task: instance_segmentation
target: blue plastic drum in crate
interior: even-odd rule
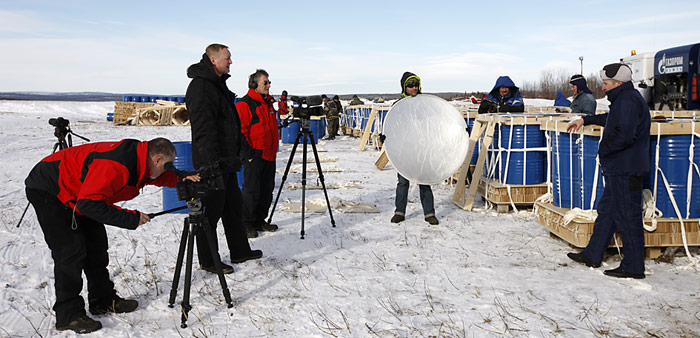
[[[572,208],[572,200],[577,198],[580,191],[580,186],[572,181],[574,174],[572,168],[577,164],[576,155],[578,152],[578,146],[575,141],[577,139],[569,133],[562,133],[550,132],[552,142],[551,177],[553,188],[553,204],[558,207],[567,208]]]
[[[690,158],[691,137],[694,137],[693,144],[693,161],[695,165],[700,166],[700,138],[689,135],[662,135],[659,144],[659,160],[658,167],[663,172],[670,187],[671,192],[681,214],[681,218],[700,218],[700,178],[693,167],[692,172],[692,185],[688,188],[688,176],[690,164]],[[655,194],[656,198],[656,207],[663,213],[662,217],[678,217],[674,209],[662,178],[659,172],[657,186]],[[655,176],[654,170],[655,166],[656,148],[658,136],[652,135],[650,139],[651,155],[651,171],[649,177],[650,187],[653,193]],[[689,189],[691,189],[690,209],[688,214],[687,194]]]
[[[577,187],[575,190],[573,206],[586,210],[591,210],[591,201],[593,190],[594,180],[597,175],[596,190],[596,198],[593,205],[593,209],[596,209],[599,201],[603,194],[604,186],[601,168],[596,171],[596,159],[598,154],[599,136],[584,135],[583,140],[583,145],[577,148],[576,164],[574,170],[574,183]],[[583,167],[581,167],[581,157],[583,157]],[[581,192],[581,184],[583,188]]]
[[[476,165],[478,158],[479,152],[480,142],[476,142],[475,141],[473,154],[470,161],[470,165]],[[473,126],[475,119],[473,118],[467,118],[469,117],[465,118],[465,121],[469,127],[469,131],[473,131]]]
[[[180,142],[173,142],[176,149],[177,154],[173,163],[173,164],[177,169],[187,171],[194,171],[192,161],[191,142],[187,141],[182,141]],[[163,187],[163,205],[164,211],[186,205],[186,202],[178,200],[177,193],[175,188]],[[180,213],[187,213],[188,209],[184,209],[176,212]]]
[[[528,185],[539,184],[545,182],[545,151],[511,151],[501,151],[500,165],[501,169],[500,173],[506,179],[500,178],[501,182],[507,184]],[[539,125],[529,125],[521,126],[501,125],[499,139],[499,147],[503,149],[519,149],[542,148],[545,146],[544,134],[540,129]],[[511,141],[511,128],[513,128],[512,137]]]

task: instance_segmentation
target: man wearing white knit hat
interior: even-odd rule
[[[599,267],[603,259],[604,253],[617,229],[620,233],[623,245],[622,251],[624,256],[618,268],[604,271],[610,277],[645,279],[644,268],[644,239],[642,213],[642,183],[650,168],[649,144],[650,114],[646,102],[632,84],[632,71],[627,65],[620,63],[608,64],[599,72],[604,83],[603,88],[611,104],[609,113],[586,116],[569,124],[567,130],[574,133],[583,125],[595,124],[605,127],[602,135],[598,154],[605,183],[604,191],[597,208],[598,215],[595,222],[593,233],[586,248],[581,253],[569,253],[568,258],[591,267]]]

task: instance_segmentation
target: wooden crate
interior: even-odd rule
[[[548,192],[548,187],[546,183],[531,185],[518,185],[504,184],[492,179],[487,179],[483,177],[479,182],[477,192],[483,196],[485,200],[495,205],[498,212],[508,212],[512,203],[518,206],[531,206],[535,204],[536,199]]]
[[[113,122],[116,124],[124,123],[131,119],[136,118],[136,110],[139,109],[153,106],[157,105],[155,103],[145,102],[127,102],[115,101],[114,115]]]
[[[581,221],[573,220],[568,224],[564,224],[564,217],[570,209],[561,208],[549,203],[536,202],[535,207],[537,211],[538,218],[538,222],[546,228],[553,234],[575,247],[582,248],[586,246],[593,232],[594,221]],[[645,248],[653,248],[683,246],[680,220],[673,218],[657,218],[657,228],[654,232],[644,231]],[[699,219],[683,219],[683,225],[685,229],[687,242],[689,246],[700,246],[700,233],[698,223]],[[618,245],[622,246],[622,241],[616,233]],[[652,221],[651,219],[644,219],[645,224],[650,225]],[[614,239],[609,246],[615,247]]]

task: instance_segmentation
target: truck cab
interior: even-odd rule
[[[698,98],[698,65],[700,61],[699,57],[700,43],[671,48],[659,51],[655,54],[654,61],[654,82],[653,109],[658,110],[696,110],[700,109],[700,101]]]

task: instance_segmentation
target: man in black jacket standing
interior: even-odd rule
[[[623,278],[645,278],[644,255],[644,239],[642,201],[642,183],[650,168],[649,144],[650,134],[650,112],[644,99],[632,84],[632,71],[628,66],[620,63],[605,65],[600,73],[608,99],[611,103],[609,113],[585,116],[581,119],[572,121],[567,127],[567,131],[574,132],[584,125],[594,124],[605,127],[602,134],[598,152],[602,173],[605,179],[604,191],[597,208],[597,214],[592,235],[585,249],[579,253],[569,253],[568,258],[591,267],[599,267],[616,229],[620,232],[623,246],[622,251],[624,256],[618,268],[603,271],[608,276]]]
[[[242,134],[240,122],[234,103],[235,94],[228,89],[225,81],[230,77],[231,55],[227,46],[219,44],[210,44],[200,62],[190,66],[187,71],[188,77],[192,79],[187,89],[186,96],[187,109],[190,115],[192,139],[192,154],[194,167],[198,169],[218,162],[224,176],[225,190],[211,191],[202,201],[210,225],[213,231],[217,252],[216,227],[220,217],[223,224],[232,263],[238,263],[262,257],[262,250],[251,250],[241,219],[242,197],[237,181],[236,173],[241,166],[241,159],[246,160],[253,158],[253,151]],[[205,236],[197,236],[198,259],[203,270],[215,273],[214,260],[220,257],[211,257],[209,245]],[[234,268],[222,262],[223,273],[232,273]]]

